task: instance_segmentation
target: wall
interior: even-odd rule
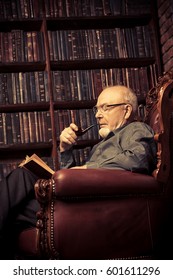
[[[163,68],[163,69],[165,72],[171,70],[173,70],[173,0],[157,0],[158,9],[159,25],[160,29],[160,33],[161,37],[160,36],[162,54]]]

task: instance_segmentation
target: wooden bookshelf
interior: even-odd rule
[[[51,69],[54,70],[73,70],[81,69],[79,70],[86,69],[96,69],[103,68],[107,69],[117,67],[115,68],[120,68],[123,66],[121,65],[126,65],[127,69],[129,67],[141,67],[148,66],[155,63],[156,59],[154,57],[146,58],[142,57],[144,58],[132,58],[110,59],[93,59],[86,61],[85,60],[85,65],[82,60],[74,61],[66,61],[54,62],[56,61],[51,62]]]
[[[34,62],[36,63],[30,62],[18,62],[0,63],[0,72],[10,73],[12,72],[16,72],[29,71],[27,72],[36,71],[44,71],[46,66],[46,62],[45,61],[43,62]]]
[[[154,85],[162,70],[162,65],[160,59],[159,35],[157,17],[157,8],[154,1],[150,1],[151,7],[146,7],[147,13],[142,14],[141,9],[133,11],[131,6],[128,13],[128,9],[126,1],[118,1],[117,12],[115,6],[109,5],[109,1],[102,1],[103,6],[97,7],[97,2],[93,1],[88,11],[84,7],[78,11],[76,6],[70,14],[69,7],[65,7],[65,2],[61,0],[43,1],[26,0],[27,5],[24,11],[24,6],[5,6],[4,1],[0,1],[3,8],[0,14],[0,80],[2,87],[2,95],[0,107],[0,141],[1,163],[22,159],[26,154],[31,155],[35,153],[40,156],[53,157],[55,164],[55,169],[59,169],[59,163],[57,151],[59,143],[58,125],[61,117],[61,126],[66,125],[64,119],[68,116],[62,115],[61,110],[84,110],[87,115],[86,121],[92,122],[93,118],[86,112],[95,105],[97,96],[104,85],[110,85],[116,81],[116,75],[119,82],[124,83],[136,90],[140,103],[144,103],[146,91]],[[13,119],[12,114],[20,114],[21,119],[20,129],[23,134],[25,126],[26,139],[35,139],[29,133],[34,130],[33,114],[41,116],[39,122],[46,112],[49,118],[48,131],[40,131],[40,140],[34,143],[30,142],[13,143],[13,139],[9,139],[9,144],[3,143],[3,136],[10,128],[16,133],[14,125],[6,123],[6,114]],[[15,38],[15,30],[20,30],[22,34],[29,34],[36,31],[36,40],[32,37],[31,55],[33,55],[33,61],[27,61],[28,56],[24,61],[17,61],[15,53],[17,46],[12,38],[12,31]],[[106,52],[106,47],[114,48],[112,34],[127,42],[129,37],[131,43],[137,52],[141,52],[140,57],[133,54],[129,56],[132,46],[125,46],[126,56],[116,57]],[[96,44],[96,34],[98,34],[97,43],[102,49],[102,57],[96,58],[81,56],[90,46],[90,52],[95,51],[93,46],[82,43],[90,35],[92,31],[93,39],[92,44]],[[75,55],[76,42],[80,42],[84,50],[80,49],[80,59],[51,59],[51,51],[57,57],[65,50]],[[97,143],[100,139],[80,138],[74,149],[84,149]],[[3,55],[5,51],[3,41],[4,37],[15,58],[15,61],[5,60]],[[20,40],[21,52],[28,52],[29,43],[25,40]],[[54,32],[59,32],[57,36],[67,36],[61,47]],[[35,53],[40,44],[41,45],[41,61]],[[17,102],[16,94],[23,94],[21,102]],[[33,127],[27,126],[26,116],[30,116],[30,123]],[[44,141],[43,133],[50,135],[48,141]],[[25,102],[30,94],[34,102]],[[45,94],[41,102],[35,97]],[[148,27],[153,36],[151,42],[148,33]],[[70,29],[74,37],[67,37]],[[70,39],[75,41],[73,50]],[[4,82],[7,76],[11,83]],[[142,85],[142,79],[146,79],[146,84]],[[14,99],[17,104],[8,103]],[[55,82],[53,75],[57,70]],[[37,122],[37,129],[45,129],[40,127]],[[41,77],[38,73],[43,73],[46,75]],[[25,113],[25,120],[22,119],[23,113]],[[84,2],[79,1],[82,8]],[[77,30],[81,30],[81,38]],[[145,55],[151,51],[152,55]],[[72,99],[72,92],[76,93]],[[52,37],[52,45],[49,44]],[[135,45],[137,39],[139,44]],[[61,116],[57,117],[59,111]],[[147,53],[143,55],[142,51]],[[50,5],[54,2],[54,6]],[[92,80],[92,84],[88,81]]]
[[[137,25],[145,25],[149,24],[152,18],[151,14],[144,14],[139,15],[122,15],[110,16],[106,16],[94,17],[96,16],[89,17],[81,16],[83,17],[61,18],[48,18],[47,21],[47,28],[50,30],[61,30],[78,29],[86,29],[101,28],[101,29],[119,27],[133,27]]]

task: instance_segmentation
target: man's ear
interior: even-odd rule
[[[131,104],[127,104],[125,110],[125,114],[124,118],[127,120],[131,117],[132,113],[132,108]]]

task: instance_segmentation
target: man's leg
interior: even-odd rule
[[[23,168],[18,168],[11,172],[0,184],[0,233],[1,239],[3,235],[4,229],[9,228],[15,223],[19,225],[20,222],[26,225],[30,226],[35,225],[36,221],[36,217],[35,215],[39,208],[38,202],[35,200],[34,185],[38,178],[34,174]]]
[[[0,232],[3,228],[3,227],[7,222],[9,217],[14,216],[19,212],[20,212],[20,207],[24,207],[28,202],[30,200],[34,198],[35,198],[34,189],[34,185],[38,178],[38,177],[34,175],[34,174],[23,168],[17,168],[17,169],[11,172],[0,184],[0,209],[1,207],[0,216]]]

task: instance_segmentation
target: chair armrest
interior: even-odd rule
[[[113,196],[139,194],[137,195],[150,194],[154,194],[162,192],[162,186],[157,181],[154,177],[147,175],[137,173],[133,173],[129,171],[120,170],[100,169],[79,170],[77,169],[65,169],[57,171],[53,176],[55,182],[55,191],[56,197],[76,197],[97,196]]]
[[[53,256],[52,258],[73,259],[99,259],[121,258],[123,256],[141,256],[150,254],[150,247],[152,243],[150,239],[152,229],[152,240],[162,220],[158,209],[161,209],[163,193],[162,185],[158,183],[156,179],[151,176],[129,172],[130,171],[102,169],[64,169],[56,172],[50,180],[40,179],[35,185],[36,197],[40,204],[41,208],[37,215],[37,227],[39,235],[39,247],[40,255]],[[139,216],[138,213],[142,213],[142,220]],[[151,228],[151,222],[155,221]],[[75,242],[70,241],[75,239]]]

